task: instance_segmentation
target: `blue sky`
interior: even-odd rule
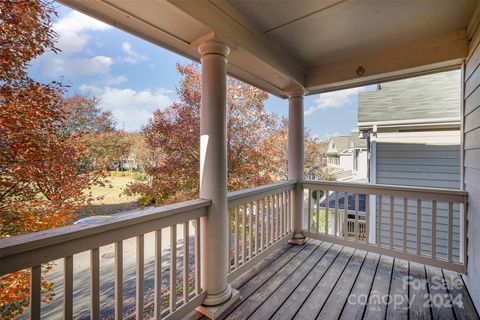
[[[188,63],[190,60],[109,26],[58,4],[58,18],[53,27],[59,36],[57,47],[63,51],[59,54],[47,53],[33,62],[30,68],[30,74],[39,81],[59,81],[70,86],[68,94],[80,93],[99,97],[101,107],[113,113],[119,127],[131,131],[140,130],[142,125],[146,123],[154,111],[159,108],[164,109],[176,99],[176,87],[180,79],[175,68],[176,63]],[[358,92],[370,90],[374,87],[363,87],[318,95],[306,96],[305,101],[305,125],[314,134],[325,140],[331,135],[348,134],[356,127]],[[281,116],[288,116],[288,101],[271,95],[266,104],[266,110]]]

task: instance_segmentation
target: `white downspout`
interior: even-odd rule
[[[376,243],[376,195],[369,195],[369,222],[368,220],[369,228],[369,240],[368,238],[369,243]],[[376,127],[374,127],[374,132],[370,134],[370,165],[369,182],[372,184],[376,184]]]

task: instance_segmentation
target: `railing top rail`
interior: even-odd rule
[[[36,232],[0,240],[0,258],[16,255],[39,248],[43,248],[64,243],[87,238],[98,235],[103,235],[111,231],[115,231],[124,228],[134,228],[135,226],[148,224],[160,220],[173,220],[168,223],[176,221],[177,214],[179,219],[178,223],[182,222],[184,213],[201,210],[206,212],[204,209],[211,205],[211,200],[198,199],[159,207],[153,207],[116,215],[99,222],[83,223]],[[123,239],[131,235],[127,232],[124,232]],[[156,225],[152,224],[152,232]]]
[[[227,197],[229,205],[230,206],[237,204],[248,202],[263,198],[269,195],[274,194],[278,192],[285,191],[293,189],[298,180],[287,180],[276,183],[266,185],[243,190],[236,191],[228,193]]]
[[[343,191],[379,195],[389,195],[401,197],[407,197],[433,200],[459,202],[461,203],[466,202],[468,196],[468,192],[462,190],[435,188],[391,185],[347,182],[312,180],[303,180],[302,183],[305,188],[316,188],[321,187],[331,191]]]

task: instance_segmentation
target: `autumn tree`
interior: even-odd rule
[[[272,132],[272,134],[267,137],[262,145],[262,152],[270,155],[268,164],[269,166],[269,171],[273,173],[274,179],[276,181],[288,178],[288,170],[287,166],[288,158],[288,119],[282,118],[277,129]],[[309,129],[305,128],[304,133],[304,172],[305,176],[313,175],[320,179],[331,180],[329,174],[325,171],[326,165],[326,154],[327,144],[311,134]]]
[[[197,197],[199,192],[199,149],[201,78],[196,64],[176,65],[182,79],[177,92],[179,97],[173,104],[163,111],[157,110],[143,130],[147,147],[157,152],[156,157],[149,163],[145,165],[145,172],[152,177],[149,183],[136,182],[130,185],[126,191],[128,195],[136,194],[141,196],[141,203],[145,205],[171,203]],[[268,169],[269,155],[263,154],[260,147],[265,138],[276,128],[276,119],[264,111],[264,102],[269,96],[262,91],[232,78],[228,78],[227,82],[228,138],[227,153],[228,161],[228,187],[229,191],[241,189],[272,182],[272,177]]]
[[[68,135],[79,135],[93,133],[110,132],[115,131],[115,122],[111,112],[103,111],[99,106],[99,101],[94,97],[87,97],[80,95],[76,95],[64,99],[64,106],[66,109],[66,117],[64,125],[64,130],[63,134]]]
[[[27,69],[31,60],[49,50],[56,52],[54,45],[57,36],[52,29],[52,19],[56,14],[52,3],[40,0],[29,1],[0,1],[0,238],[10,237],[24,233],[37,231],[69,224],[74,219],[76,210],[90,201],[92,197],[89,188],[96,184],[102,184],[103,176],[101,172],[93,174],[85,166],[87,150],[80,136],[68,132],[70,114],[62,96],[64,88],[58,83],[38,83],[28,76]],[[19,315],[28,304],[29,284],[29,271],[19,271],[0,277],[0,318],[13,318]],[[42,279],[43,300],[48,301],[52,299],[51,284]],[[42,269],[43,273],[49,272],[50,264]]]
[[[131,166],[134,163],[138,165],[140,170],[144,171],[144,168],[155,162],[159,155],[160,155],[158,150],[153,150],[147,146],[143,132],[130,132],[127,139],[129,147],[129,161]]]
[[[96,133],[90,133],[83,135],[81,139],[86,149],[86,156],[85,163],[91,170],[95,171],[100,170],[121,169],[123,163],[126,162],[132,150],[133,145],[130,137],[130,133],[120,130],[115,130],[111,131],[103,131]]]
[[[79,95],[75,95],[64,99],[65,117],[64,123],[60,131],[60,136],[75,138],[83,145],[85,149],[83,153],[83,170],[92,174],[99,171],[119,167],[128,157],[131,151],[132,143],[129,133],[115,128],[116,123],[111,112],[103,111],[99,105],[99,101],[94,97],[87,97]]]
[[[52,23],[52,17],[56,16],[55,10],[51,2],[42,0],[20,1],[11,1],[1,0],[0,5],[0,82],[5,91],[4,84],[14,85],[24,82],[28,79],[27,74],[27,68],[31,60],[41,55],[47,50],[58,51],[54,44],[57,36],[51,27]],[[7,93],[2,91],[2,95]]]

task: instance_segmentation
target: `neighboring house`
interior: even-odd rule
[[[359,99],[358,126],[364,137],[368,138],[370,155],[369,170],[370,183],[440,188],[460,189],[460,100],[460,71],[447,72],[386,83],[379,85],[376,91],[360,93]],[[382,199],[382,242],[388,240],[390,199]],[[422,229],[425,235],[431,232],[431,222],[432,202],[422,202]],[[437,228],[438,232],[437,248],[439,254],[446,255],[447,250],[446,225],[439,222]],[[415,201],[409,199],[408,226],[415,224],[416,218]],[[397,205],[404,200],[395,198],[395,216],[394,223],[396,228],[401,228],[403,212],[397,212]],[[413,227],[408,229],[407,244],[409,248],[415,248],[415,233]],[[437,203],[437,216],[447,217],[447,203]],[[455,225],[453,247],[458,255],[459,226]],[[431,246],[431,239],[427,237],[422,240],[422,250],[428,251]],[[395,233],[395,242],[401,245],[402,239],[399,231]],[[454,214],[459,215],[459,208],[455,207]],[[372,210],[376,209],[374,204]]]
[[[116,162],[111,164],[110,166],[110,170],[115,171],[134,171],[139,170],[141,169],[140,164],[137,160],[137,156],[133,153],[130,153],[127,157]]]
[[[368,182],[368,170],[367,147],[367,141],[359,138],[359,132],[352,132],[351,136],[339,136],[331,137],[328,145],[327,154],[327,168],[337,181],[351,181]]]
[[[460,189],[460,71],[451,71],[449,72],[436,74],[386,83],[379,85],[377,91],[360,93],[359,100],[358,123],[359,129],[369,137],[371,150],[370,177],[372,183],[419,186],[426,187],[451,188]]]
[[[353,180],[357,182],[368,182],[368,140],[360,138],[360,132],[352,132],[349,144],[349,148],[352,153],[352,166]]]
[[[124,168],[131,171],[134,170],[140,170],[140,164],[137,159],[137,157],[135,153],[130,153],[124,163]]]
[[[334,176],[337,181],[356,182],[364,183],[368,182],[368,144],[366,139],[361,139],[359,131],[353,131],[350,136],[339,136],[331,137],[328,145],[327,154],[327,168]],[[353,225],[355,210],[355,194],[352,193],[348,195],[347,206],[349,213],[348,230],[353,232]],[[365,225],[363,222],[365,218],[366,195],[359,195],[359,219],[361,222],[361,228],[365,233]],[[335,204],[335,195],[331,190],[328,207],[332,210],[329,212],[334,212]],[[339,208],[343,213],[345,198],[345,193],[339,193]],[[319,204],[321,208],[326,208],[326,196],[323,194]],[[329,219],[332,229],[335,223],[335,219],[333,215]]]
[[[334,176],[336,180],[340,181],[351,180],[353,176],[352,171],[353,170],[352,155],[351,151],[349,148],[350,140],[350,136],[335,136],[330,138],[327,151],[327,170]]]
[[[330,138],[327,151],[327,165],[332,168],[341,169],[346,171],[352,169],[350,162],[345,160],[341,161],[341,154],[348,150],[349,144],[350,136],[335,136]],[[342,166],[343,163],[343,168]]]

